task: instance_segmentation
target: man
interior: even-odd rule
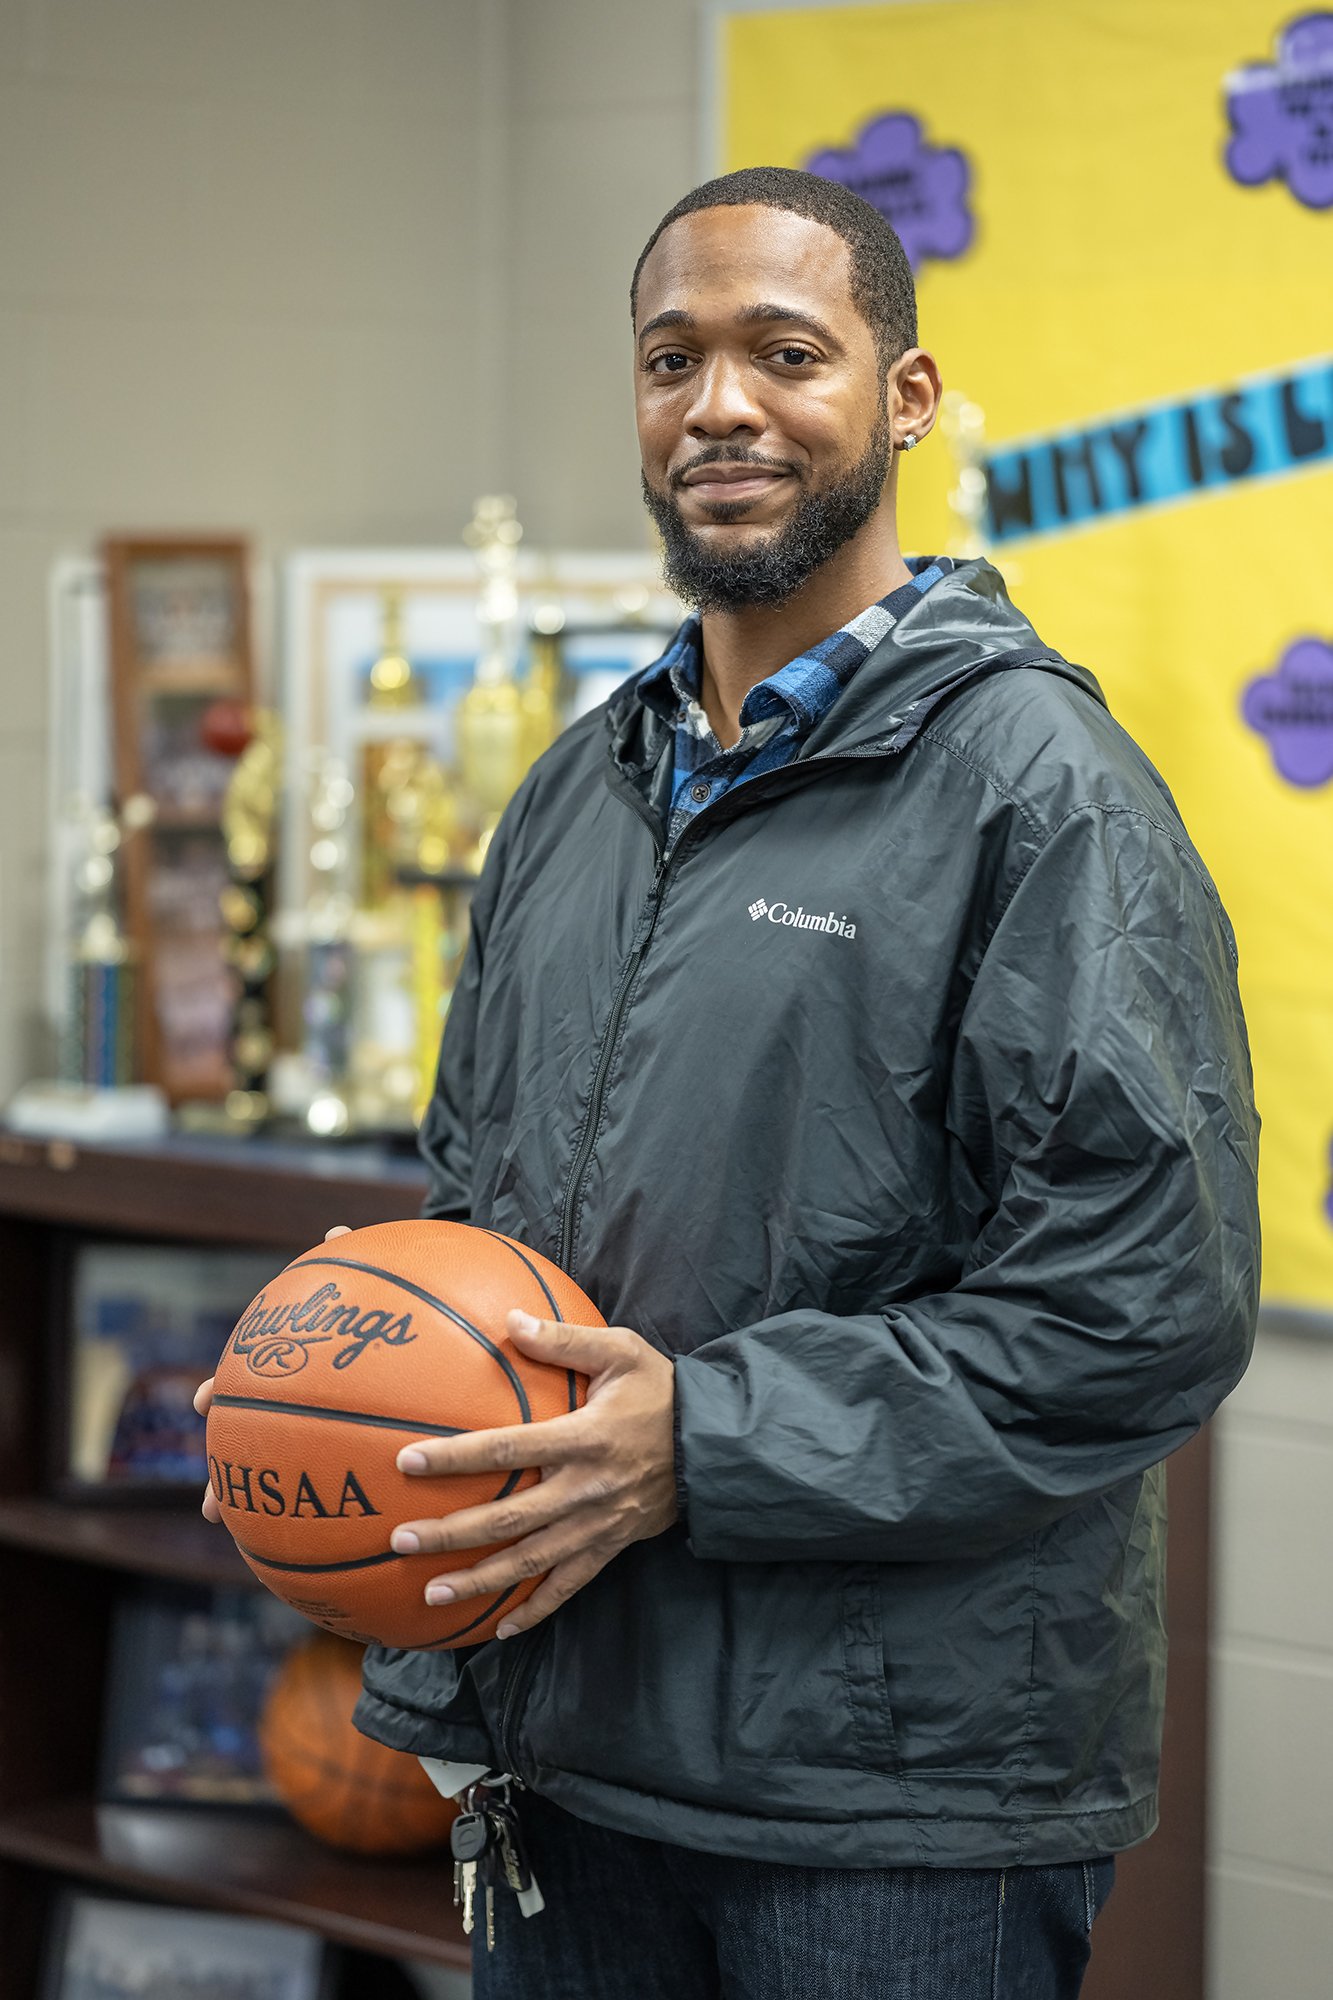
[[[490,849],[422,1143],[433,1175],[427,1212],[496,1227],[561,1261],[613,1324],[598,1333],[510,1319],[525,1351],[591,1375],[587,1410],[542,1426],[408,1446],[410,1470],[541,1466],[542,1482],[495,1505],[397,1532],[395,1546],[441,1551],[437,1597],[494,1597],[524,1575],[550,1573],[492,1644],[456,1654],[371,1652],[359,1721],[402,1750],[513,1772],[547,1912],[529,1922],[501,1895],[495,1953],[476,1953],[479,1996],[958,2000],[1075,1995],[1115,1852],[1152,1832],[1164,1684],[1162,1460],[1200,1426],[1245,1367],[1257,1299],[1256,1126],[1230,927],[1161,780],[1109,717],[1093,679],[1042,643],[985,562],[904,561],[894,521],[900,461],[934,423],[940,374],[917,344],[911,273],[893,231],[858,197],[807,174],[756,168],[695,189],[654,232],[635,277],[636,403],[646,504],[664,536],[668,580],[698,608],[662,661],[565,734],[522,785]]]

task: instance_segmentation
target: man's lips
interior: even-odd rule
[[[760,464],[741,462],[717,462],[689,470],[678,477],[677,485],[689,490],[699,500],[730,502],[755,497],[768,491],[778,482],[791,476],[785,469]]]

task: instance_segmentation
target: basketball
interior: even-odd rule
[[[601,1326],[602,1316],[568,1276],[537,1253],[492,1231],[445,1221],[406,1221],[363,1228],[312,1249],[287,1266],[246,1309],[222,1352],[207,1427],[208,1474],[224,1520],[249,1568],[271,1590],[314,1622],[343,1637],[407,1648],[447,1648],[489,1640],[503,1616],[531,1594],[541,1578],[525,1579],[492,1597],[429,1607],[422,1593],[432,1576],[472,1566],[491,1550],[400,1555],[388,1546],[395,1526],[485,1504],[538,1481],[537,1469],[449,1476],[408,1476],[396,1469],[396,1453],[413,1438],[542,1421],[582,1407],[587,1377],[528,1359],[506,1337],[506,1313],[516,1307],[543,1319]]]
[[[318,1633],[292,1651],[273,1682],[260,1722],[260,1743],[266,1771],[283,1804],[306,1830],[333,1847],[366,1854],[407,1854],[445,1842],[458,1806],[441,1797],[415,1758],[368,1739],[353,1724],[352,1715],[361,1685],[361,1648]]]

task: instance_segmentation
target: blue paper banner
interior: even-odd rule
[[[1333,357],[1325,355],[1277,372],[1101,419],[1089,425],[1007,445],[989,454],[986,464],[990,540],[995,544],[1061,532],[1140,508],[1168,504],[1239,483],[1282,476],[1333,458]]]

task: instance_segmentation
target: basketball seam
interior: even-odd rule
[[[310,1574],[335,1572],[343,1570],[362,1570],[372,1567],[410,1559],[406,1554],[391,1550],[380,1554],[328,1563],[295,1563],[265,1556],[253,1551],[242,1542],[231,1529],[237,1547],[246,1559],[261,1566],[276,1570]]]
[[[473,1434],[467,1428],[414,1423],[409,1419],[378,1416],[369,1413],[351,1412],[323,1406],[254,1397],[244,1397],[227,1394],[215,1394],[212,1406],[258,1410],[280,1414],[317,1417],[341,1422],[404,1430],[415,1434],[447,1437]]]
[[[302,1268],[325,1266],[356,1270],[376,1277],[409,1293],[450,1319],[487,1351],[508,1378],[518,1400],[523,1422],[532,1422],[530,1407],[523,1384],[512,1364],[490,1338],[445,1302],[410,1280],[376,1266],[356,1260],[319,1256],[308,1256],[299,1261]]]
[[[281,1571],[314,1572],[335,1572],[341,1570],[363,1569],[387,1562],[416,1559],[392,1551],[385,1555],[321,1565],[302,1565],[282,1562],[252,1553],[232,1533],[239,1551],[252,1564]],[[429,1642],[423,1646],[415,1646],[410,1650],[433,1650],[452,1645],[499,1609],[520,1585],[516,1582],[489,1603],[479,1615],[468,1624],[438,1641]]]
[[[456,1645],[458,1640],[491,1617],[513,1594],[520,1587],[516,1581],[491,1602],[479,1616],[453,1633],[440,1640],[431,1642],[421,1647],[415,1647],[411,1650],[438,1650]]]
[[[566,1325],[553,1293],[540,1272],[519,1245],[495,1231],[487,1229],[483,1232],[512,1251],[518,1257],[538,1284],[549,1306],[556,1322]],[[566,1369],[568,1406],[572,1413],[578,1409],[576,1372],[571,1369]]]

